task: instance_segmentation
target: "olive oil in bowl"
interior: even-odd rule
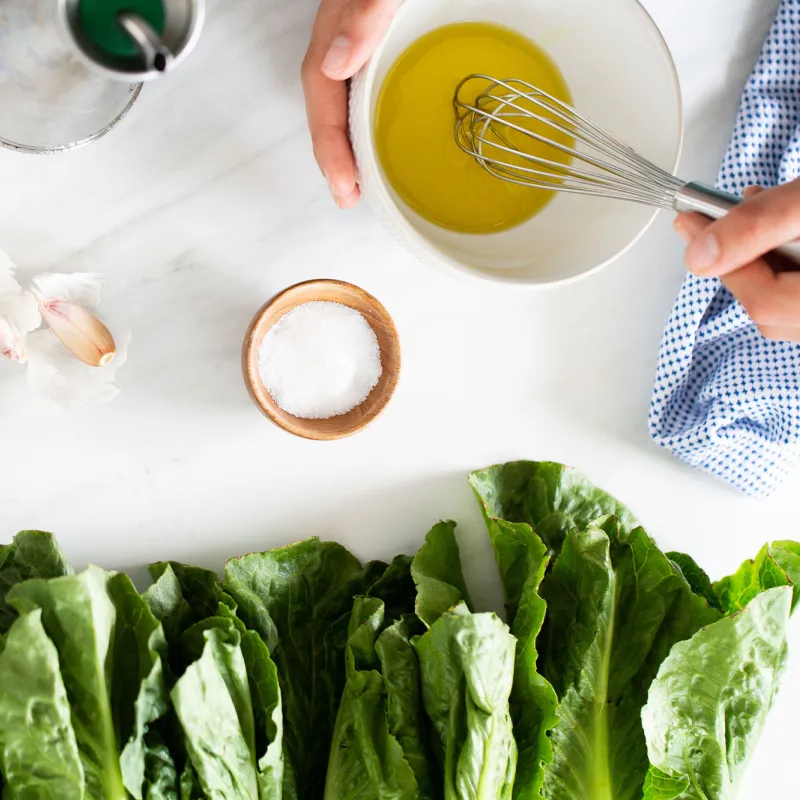
[[[515,78],[525,80],[566,103],[572,103],[569,91],[559,70],[546,53],[529,39],[505,27],[480,21],[451,24],[429,32],[411,45],[391,67],[380,90],[375,113],[374,126],[377,155],[387,179],[402,200],[426,220],[452,231],[479,234],[502,232],[531,218],[549,202],[553,192],[506,183],[489,174],[471,157],[460,150],[454,138],[455,114],[452,97],[459,82],[470,73],[488,74],[501,80]],[[531,140],[525,149],[532,154],[566,162],[568,157]],[[542,130],[550,139],[560,139],[552,130]],[[570,144],[569,137],[561,136],[562,143]]]

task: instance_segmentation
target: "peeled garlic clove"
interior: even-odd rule
[[[39,298],[39,310],[48,327],[66,349],[82,362],[90,366],[105,366],[114,358],[116,347],[111,333],[104,323],[82,307],[64,300],[54,300]]]
[[[0,355],[17,362],[21,362],[25,360],[25,354],[22,344],[13,329],[11,325],[4,317],[0,316]]]

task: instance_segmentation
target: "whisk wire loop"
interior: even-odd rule
[[[474,74],[465,78],[457,87],[454,98],[456,115],[455,138],[459,147],[477,160],[482,167],[500,179],[516,184],[563,192],[625,200],[663,208],[673,208],[679,191],[684,184],[679,179],[647,161],[600,126],[565,103],[527,82],[519,79],[499,80],[483,74]],[[533,142],[542,145],[536,152],[528,148]],[[477,85],[482,89],[471,95]]]

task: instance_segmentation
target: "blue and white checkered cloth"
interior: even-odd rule
[[[696,468],[713,473],[748,494],[762,496],[770,494],[800,458],[800,345],[764,340],[741,306],[717,279],[702,279],[689,275],[683,286],[662,338],[649,418],[650,433],[654,440]],[[769,187],[800,177],[800,0],[782,0],[777,16],[757,64],[745,88],[736,127],[718,178],[718,187],[740,195],[752,183]]]

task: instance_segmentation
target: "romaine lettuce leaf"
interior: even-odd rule
[[[584,531],[573,530],[565,539],[562,551],[541,586],[548,609],[540,644],[540,670],[553,685],[560,700],[559,720],[552,732],[554,760],[545,773],[544,796],[553,800],[571,800],[575,797],[590,797],[594,800],[632,800],[640,798],[648,764],[640,716],[652,680],[674,644],[686,639],[721,615],[691,591],[687,582],[641,528],[625,531],[614,516],[595,521]]]
[[[703,569],[687,554],[675,552],[669,552],[665,555],[682,573],[694,593],[706,599],[711,607],[721,610],[719,599],[715,592],[709,577]]]
[[[71,719],[70,707],[61,673],[57,651],[42,625],[40,608],[18,618],[11,627],[5,649],[0,657],[0,761],[4,773],[8,795],[35,800],[84,800],[84,771]],[[31,713],[31,698],[35,698],[36,713]]]
[[[218,577],[213,572],[173,562],[160,562],[148,566],[154,582],[142,595],[156,618],[161,622],[168,644],[169,658],[166,678],[170,689],[198,654],[186,654],[181,637],[193,625],[218,613],[220,604],[228,604],[235,609],[235,603],[222,592]],[[148,751],[146,759],[148,790],[147,800],[159,800],[162,796],[167,800],[192,800],[204,797],[187,752],[186,739],[172,704],[169,711],[147,735]]]
[[[175,641],[193,624],[207,618],[217,616],[220,604],[235,608],[236,604],[222,589],[221,583],[217,574],[209,570],[173,562],[157,562],[149,565],[148,569],[154,582],[142,595],[157,618],[161,622],[168,641]]]
[[[179,794],[180,800],[206,800],[206,796],[203,792],[196,774],[190,760],[187,760],[179,779]]]
[[[79,574],[50,579],[31,579],[18,584],[9,592],[7,600],[20,614],[28,614],[39,608],[41,625],[58,653],[60,671],[70,708],[70,721],[80,755],[87,797],[123,800],[130,794],[138,800],[143,797],[147,750],[144,738],[149,727],[166,712],[168,699],[163,669],[166,645],[160,625],[126,576],[91,567]]]
[[[206,795],[229,799],[257,797],[261,800],[279,800],[283,795],[283,723],[277,671],[264,643],[256,633],[247,630],[226,605],[220,604],[220,616],[204,619],[185,632],[182,643],[182,656],[191,662],[172,689],[172,699],[185,736],[193,771]]]
[[[384,603],[376,598],[356,597],[351,615],[347,651],[347,678],[336,721],[328,767],[325,794],[326,800],[372,800],[379,797],[400,800],[433,799],[426,761],[422,753],[421,705],[418,690],[419,670],[411,646],[401,629],[402,621],[385,630],[384,623]],[[398,635],[403,639],[412,659],[403,658],[403,651],[397,649]],[[379,648],[378,644],[389,631],[393,632],[389,648]],[[414,767],[419,770],[423,785],[418,780]],[[400,677],[400,684],[386,677]],[[390,702],[396,713],[389,715]]]
[[[341,545],[310,539],[285,547],[232,559],[227,563],[223,587],[238,604],[238,613],[249,629],[259,633],[269,649],[278,669],[283,702],[286,748],[299,795],[304,800],[318,800],[324,795],[325,773],[338,705],[344,686],[344,660],[349,616],[354,596],[366,593],[386,572],[387,564],[376,562],[363,566]]]
[[[257,633],[247,630],[241,621],[232,616],[232,612],[227,612],[224,605],[220,607],[224,614],[230,613],[235,622],[241,637],[241,648],[248,676],[255,725],[255,747],[257,756],[259,800],[289,800],[295,796],[294,781],[287,776],[284,763],[284,717],[277,668],[265,644]]]
[[[164,626],[170,646],[170,662],[177,681],[172,695],[185,739],[172,748],[182,756],[188,747],[190,760],[185,768],[181,782],[182,791],[191,798],[195,785],[199,796],[220,791],[224,797],[238,797],[254,784],[260,800],[277,800],[294,797],[291,785],[284,785],[283,732],[282,706],[276,667],[265,644],[256,632],[248,630],[236,614],[236,603],[223,590],[216,574],[208,570],[171,562],[151,565],[150,570],[155,582],[143,595]],[[191,704],[193,694],[203,690],[205,684],[218,686],[221,677],[228,696],[207,701],[217,712],[229,735],[217,758],[206,746],[216,726],[212,713],[204,723]],[[237,760],[234,756],[247,748],[247,758]],[[202,695],[196,695],[193,702],[202,704]]]
[[[434,728],[434,744],[443,778],[445,800],[507,800],[511,798],[517,759],[517,752],[509,709],[509,699],[513,678],[516,641],[504,623],[492,613],[473,614],[462,604],[437,619],[426,633],[413,641],[420,665],[424,706]]]
[[[220,619],[220,627],[209,625],[202,631],[204,645],[201,656],[189,665],[172,690],[172,700],[184,731],[192,764],[205,794],[225,800],[252,800],[259,796],[255,750],[255,728],[247,674],[238,634],[229,620],[226,628]]]
[[[146,784],[146,763],[150,753],[148,734],[152,726],[168,712],[169,702],[165,677],[165,667],[167,660],[167,646],[162,627],[126,575],[115,574],[108,578],[107,589],[115,610],[113,651],[114,655],[111,698],[117,734],[120,742],[126,742],[120,757],[120,766],[126,788],[137,800],[144,795]]]
[[[179,800],[179,787],[177,771],[174,758],[172,753],[166,744],[156,732],[150,731],[147,737],[147,749],[145,759],[145,800]]]
[[[529,524],[550,550],[558,552],[565,537],[573,529],[584,529],[597,518],[610,515],[618,517],[622,531],[631,531],[637,524],[631,512],[612,496],[594,486],[578,470],[559,464],[548,462],[517,461],[496,465],[470,474],[470,483],[483,504],[486,515],[492,518]]]
[[[749,602],[766,589],[789,585],[794,587],[793,610],[800,598],[800,545],[794,542],[784,541],[768,545],[764,545],[754,559],[745,561],[733,575],[724,578],[714,584],[714,589],[724,613],[732,614],[744,608]]]
[[[552,686],[537,670],[537,640],[545,617],[546,603],[538,593],[549,560],[543,543],[526,523],[511,523],[486,516],[486,522],[501,577],[511,631],[517,640],[514,681],[510,701],[511,712],[519,755],[513,797],[528,800],[540,797],[545,765],[552,763],[553,753],[549,733],[557,721],[557,696]]]
[[[762,592],[751,599],[743,609],[700,630],[691,639],[676,644],[660,668],[642,715],[652,773],[647,782],[646,800],[734,800],[742,775],[762,730],[766,715],[774,701],[787,656],[786,633],[793,599],[790,586],[779,586]]]
[[[639,715],[650,682],[672,645],[721,616],[704,599],[695,595],[680,569],[670,562],[636,524],[629,510],[572,469],[553,463],[513,462],[471,474],[470,481],[481,503],[501,573],[512,632],[519,640],[512,710],[521,756],[514,796],[536,799],[543,784],[543,796],[553,800],[581,798],[624,800],[639,798],[648,766]],[[557,557],[548,574],[545,551],[548,547]],[[561,703],[555,723],[555,694]]]
[[[383,573],[368,589],[368,595],[381,600],[384,605],[384,620],[387,625],[393,621],[399,620],[405,616],[413,613],[416,596],[416,588],[411,571],[413,557],[402,555],[397,555]]]
[[[205,620],[219,617],[222,605],[234,613],[237,605],[232,598],[224,592],[218,576],[212,571],[175,562],[160,562],[149,565],[149,570],[154,582],[142,595],[156,618],[161,622],[169,647],[169,662],[172,673],[170,684],[174,683],[174,678],[182,674],[188,665],[201,654],[202,642],[197,652],[186,654],[184,635],[191,627]]]
[[[417,587],[417,614],[430,630],[411,640],[420,663],[423,703],[433,728],[433,743],[442,776],[445,800],[506,800],[511,797],[517,758],[509,707],[509,697],[513,680],[516,642],[505,624],[492,614],[472,614],[468,607],[466,590],[455,533],[455,522],[440,522],[427,534],[425,542],[412,563],[412,574]]]
[[[794,612],[800,602],[800,543],[788,540],[774,541],[770,547],[770,553],[777,563],[784,571],[793,586],[793,592],[792,611]]]
[[[411,640],[425,629],[415,617],[407,616],[385,628],[377,640],[376,647],[386,688],[389,729],[401,745],[404,756],[416,777],[419,800],[426,800],[439,797],[439,793],[435,791],[436,779],[430,752],[430,732],[423,710],[419,664]]]
[[[6,633],[18,614],[7,602],[6,597],[12,587],[21,582],[33,578],[51,578],[74,574],[58,544],[52,534],[36,531],[22,531],[17,534],[10,545],[0,545],[0,634]]]
[[[679,800],[689,788],[689,778],[678,778],[667,774],[651,766],[646,777],[643,789],[643,800]]]
[[[456,525],[453,521],[441,521],[434,526],[426,536],[425,542],[414,558],[411,567],[411,574],[417,587],[416,614],[429,628],[438,618],[463,601],[470,608],[471,603],[462,571],[459,550],[454,532]]]

